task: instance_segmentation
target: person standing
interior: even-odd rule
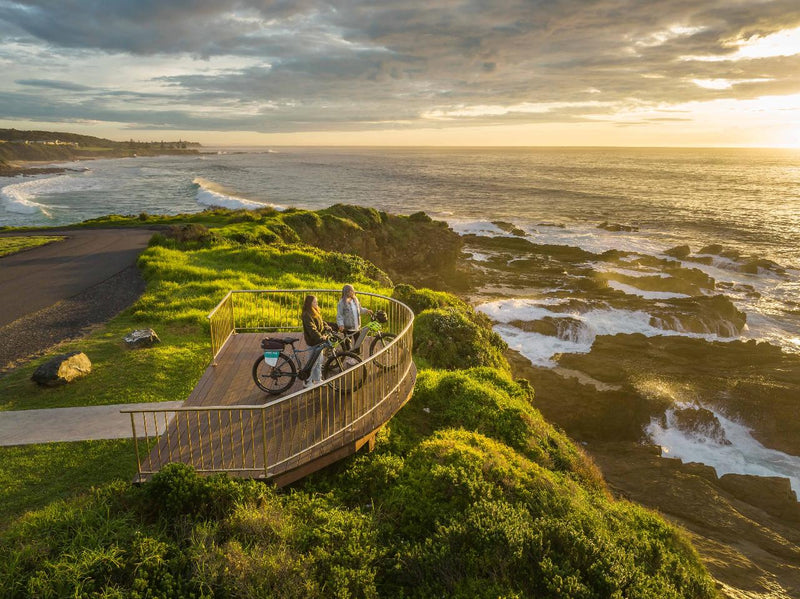
[[[323,320],[319,309],[317,297],[313,295],[307,295],[304,302],[302,313],[302,319],[304,339],[308,347],[313,349],[309,360],[314,360],[310,376],[304,383],[306,387],[320,383],[322,378],[321,374],[323,353],[323,348],[328,338],[328,328]]]
[[[372,311],[368,309],[362,308],[356,294],[354,287],[349,284],[345,284],[342,290],[342,295],[337,307],[337,323],[339,330],[347,334],[351,334],[359,331],[361,327],[361,316],[367,314],[372,315]]]

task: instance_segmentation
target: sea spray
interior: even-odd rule
[[[716,419],[727,443],[714,438],[704,431],[692,430],[679,426],[677,413],[693,406],[680,403],[668,409],[663,418],[653,418],[645,431],[655,445],[661,446],[662,456],[680,459],[684,462],[698,462],[714,467],[718,476],[729,473],[784,477],[789,478],[793,490],[800,494],[800,458],[767,448],[752,437],[751,429],[715,411],[710,410]]]

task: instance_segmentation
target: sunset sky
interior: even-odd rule
[[[206,144],[443,145],[786,146],[800,147],[800,0],[629,0],[484,2],[440,1],[351,2],[214,0],[0,0],[0,127],[70,131],[118,139],[192,139]]]

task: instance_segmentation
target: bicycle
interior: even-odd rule
[[[386,333],[382,331],[382,325],[389,321],[384,311],[379,310],[373,314],[373,319],[358,331],[345,331],[342,345],[346,351],[352,352],[360,355],[363,342],[369,337],[373,337],[368,350],[368,355],[371,356],[379,352],[398,336],[393,333]],[[384,364],[384,360],[376,359],[373,362],[376,366],[384,370],[390,367]]]
[[[275,338],[265,337],[260,344],[264,352],[255,362],[252,369],[252,376],[257,386],[266,393],[273,395],[279,395],[291,387],[297,379],[307,380],[317,356],[312,354],[306,364],[302,366],[299,354],[313,351],[315,347],[299,350],[294,346],[300,339],[290,338]],[[322,369],[323,379],[329,379],[360,364],[362,360],[358,354],[344,349],[336,350],[343,342],[344,336],[334,332],[332,338],[325,342],[322,351],[330,354],[323,364]],[[328,383],[334,390],[348,392],[357,390],[363,383],[366,376],[365,368],[360,368],[353,372],[352,376],[338,378]],[[283,352],[287,345],[291,347],[292,355]]]

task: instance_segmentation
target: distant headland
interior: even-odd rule
[[[200,143],[181,140],[175,141],[136,141],[132,139],[125,141],[117,141],[72,133],[7,129],[0,129],[0,176],[32,175],[62,172],[67,169],[55,167],[37,167],[32,164],[99,158],[115,158],[169,154],[199,154]]]

